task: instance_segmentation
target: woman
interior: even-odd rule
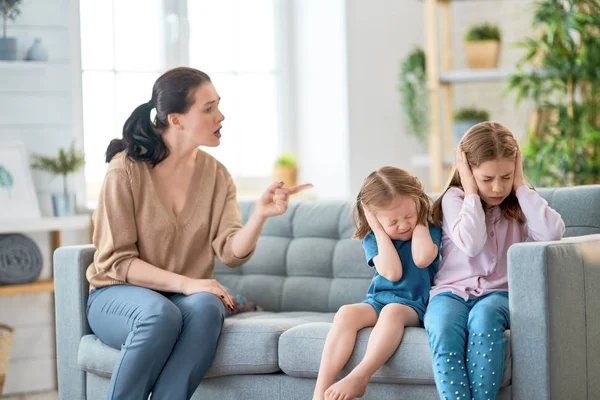
[[[286,189],[281,181],[270,186],[257,203],[254,212],[243,228],[233,180],[223,165],[197,147],[219,145],[224,117],[219,108],[219,97],[208,76],[197,70],[183,67],[168,71],[154,82],[151,101],[136,108],[123,127],[123,139],[112,140],[105,155],[109,165],[94,216],[93,242],[97,250],[86,274],[91,290],[88,302],[88,319],[91,329],[102,342],[122,351],[112,373],[108,399],[147,399],[151,392],[153,399],[190,399],[213,359],[223,322],[224,307],[233,308],[232,298],[212,276],[215,256],[230,267],[239,266],[250,258],[266,220],[287,211],[289,196],[312,185],[302,185]],[[150,113],[154,108],[157,112],[152,122]]]

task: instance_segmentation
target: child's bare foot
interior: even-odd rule
[[[325,391],[325,399],[330,400],[349,400],[362,397],[365,393],[369,380],[369,376],[353,375],[352,373],[333,385]]]

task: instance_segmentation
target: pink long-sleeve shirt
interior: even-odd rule
[[[442,201],[443,218],[442,235],[442,259],[439,271],[435,277],[430,297],[445,292],[450,292],[466,300],[496,291],[508,291],[507,264],[507,255],[509,247],[513,244],[523,242],[528,238],[538,241],[559,240],[563,235],[565,226],[561,216],[535,191],[523,185],[515,193],[526,220],[525,224],[507,220],[502,216],[499,206],[484,210],[479,195],[465,195],[463,191],[457,188],[449,188]]]

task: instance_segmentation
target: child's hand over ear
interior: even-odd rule
[[[519,188],[525,184],[525,181],[523,169],[522,159],[520,150],[517,150],[517,153],[515,163],[515,170],[513,184],[513,190],[516,192]]]
[[[456,164],[459,174],[462,186],[465,194],[478,194],[478,188],[476,183],[466,156],[464,151],[458,145],[456,155]]]
[[[385,232],[382,226],[374,214],[374,213],[367,209],[363,203],[362,207],[367,221],[371,229],[376,236],[381,233],[385,233]]]

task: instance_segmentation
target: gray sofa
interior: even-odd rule
[[[360,241],[352,240],[350,203],[292,203],[287,213],[268,222],[252,259],[241,268],[229,269],[218,263],[215,276],[227,286],[263,306],[268,311],[242,314],[226,319],[215,360],[207,376],[194,395],[193,399],[303,399],[311,399],[325,338],[336,310],[343,304],[363,301],[373,271],[366,265]],[[512,247],[508,255],[512,330],[507,333],[509,348],[500,398],[524,400],[547,399],[597,399],[600,391],[600,266],[584,262],[577,250],[577,244],[586,241],[600,242],[600,185],[539,191],[565,219],[567,239],[559,242],[518,244]],[[105,399],[113,366],[119,352],[102,344],[90,331],[85,315],[88,286],[84,272],[95,250],[90,246],[60,248],[55,252],[56,323],[59,393],[62,400]],[[426,332],[421,328],[407,328],[403,341],[396,353],[374,376],[364,399],[437,399]],[[359,334],[357,345],[347,368],[354,366],[364,353],[371,329],[364,329]],[[240,204],[245,219],[252,212],[253,203],[245,202]]]

